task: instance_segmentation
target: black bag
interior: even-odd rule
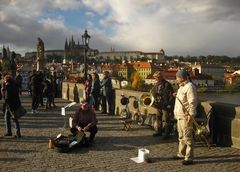
[[[14,111],[9,110],[11,111],[10,112],[11,114],[13,119],[20,119],[21,117],[26,115],[27,113],[26,109],[21,105]]]
[[[72,150],[74,147],[78,147],[84,145],[86,142],[86,134],[83,132],[76,132],[75,134],[67,136],[65,136],[61,135],[60,133],[54,141],[54,145],[56,149],[59,153],[66,153]]]

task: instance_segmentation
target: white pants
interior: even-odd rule
[[[181,119],[177,121],[178,137],[179,143],[179,147],[178,154],[176,154],[180,157],[184,157],[185,160],[193,160],[193,142],[194,144],[193,137],[193,123],[187,123],[186,119]]]

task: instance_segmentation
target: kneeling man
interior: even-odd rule
[[[97,127],[97,123],[96,114],[95,112],[90,106],[87,102],[86,100],[82,100],[80,104],[80,108],[76,111],[75,116],[74,116],[72,124],[73,124],[73,128],[71,128],[71,131],[73,134],[79,131],[88,132],[90,132],[89,140],[88,140],[90,144],[94,142],[93,141],[98,130]]]

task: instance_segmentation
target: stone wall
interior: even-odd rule
[[[210,102],[206,101],[201,103],[201,105],[207,114],[209,110],[209,105],[211,106],[213,111],[212,114],[212,119],[213,123],[212,128],[213,142],[221,146],[231,146],[240,149],[240,106],[229,104],[214,102]],[[81,99],[85,98],[84,85],[82,84],[77,84],[73,83],[63,82],[62,95],[62,99],[68,99],[74,102],[74,93],[73,95],[74,86],[76,85],[78,92],[78,97],[81,101]],[[115,88],[115,114],[118,115],[125,106],[122,105],[120,101],[121,99],[121,95],[127,96],[134,96],[138,98],[142,95],[143,92],[139,92],[130,90],[126,90]],[[140,108],[142,114],[152,114],[156,113],[156,109],[152,107],[146,109],[142,105]],[[134,98],[130,98],[129,108],[133,115],[136,111],[133,106]]]

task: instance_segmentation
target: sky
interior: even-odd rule
[[[0,0],[0,47],[4,46],[9,46],[11,50],[23,55],[27,52],[35,51],[38,36],[43,40],[46,50],[63,49],[66,39],[70,39],[73,35],[75,42],[82,42],[81,37],[86,28],[91,37],[89,47],[101,51],[109,51],[112,46],[117,51],[131,51],[158,52],[162,47],[165,51],[166,55],[190,56],[225,55],[232,57],[240,56],[240,1],[238,0]]]

